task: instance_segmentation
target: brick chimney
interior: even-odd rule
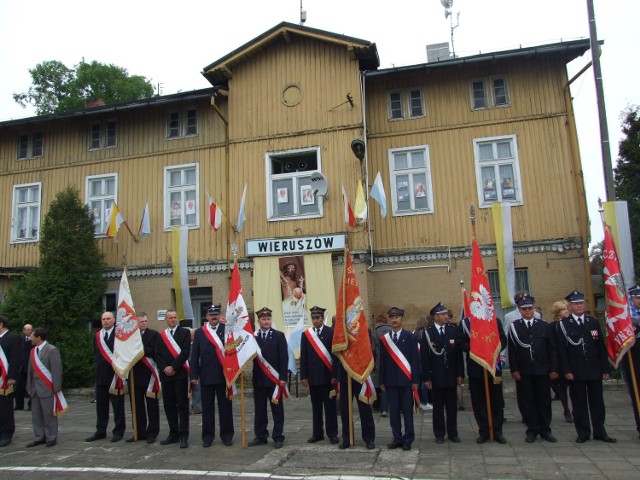
[[[105,104],[104,100],[102,98],[98,98],[98,99],[91,101],[85,101],[85,108],[92,108],[102,106],[106,105]]]

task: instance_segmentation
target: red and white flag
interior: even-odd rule
[[[350,204],[345,190],[342,184],[342,192],[344,207],[344,216],[345,222],[349,227],[354,228],[355,226],[355,218],[353,210]]]
[[[635,344],[635,332],[632,323],[626,289],[621,273],[616,248],[609,228],[606,224],[604,228],[603,271],[605,290],[606,308],[605,312],[607,333],[606,340],[607,351],[610,363],[616,368],[627,350]]]
[[[231,387],[236,379],[245,368],[252,365],[252,360],[256,356],[258,348],[252,329],[243,295],[237,262],[234,262],[226,314],[225,339],[224,373],[228,387]]]
[[[208,196],[209,202],[209,223],[213,230],[217,232],[221,225],[222,213],[221,209],[212,198],[209,194]]]
[[[139,330],[137,317],[132,299],[125,269],[121,278],[118,297],[119,302],[117,311],[115,336],[112,366],[117,375],[122,378],[126,377],[133,365],[144,356],[144,350],[141,335]]]
[[[472,266],[470,300],[469,308],[470,316],[470,357],[495,377],[495,369],[496,361],[500,351],[500,338],[489,283],[483,263],[479,247],[475,238],[472,245]]]

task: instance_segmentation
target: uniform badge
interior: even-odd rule
[[[591,333],[593,338],[596,339],[597,339],[599,335],[599,331],[597,330],[592,330]]]
[[[450,345],[454,345],[455,343],[455,339],[450,339],[449,341]]]

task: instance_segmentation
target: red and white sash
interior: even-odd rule
[[[96,331],[96,342],[99,350],[102,356],[106,362],[112,365],[113,361],[113,353],[109,348],[106,342],[101,334],[102,330]],[[122,395],[126,393],[126,386],[124,381],[114,372],[114,376],[112,380],[111,384],[109,388],[109,393],[116,395]]]
[[[409,380],[410,384],[413,384],[412,379],[411,365],[405,356],[391,338],[391,332],[388,332],[380,338],[387,351],[396,364]],[[413,389],[414,404],[419,405],[420,403],[417,389]]]
[[[173,357],[176,358],[180,355],[181,349],[177,343],[174,338],[170,333],[170,329],[168,328],[160,333],[161,337],[167,348]],[[191,393],[191,384],[189,380],[190,366],[188,360],[186,360],[183,365],[187,373],[187,381],[189,385],[189,396]]]
[[[36,353],[36,348],[31,349],[31,361],[32,367],[39,378],[50,392],[53,393],[55,399],[54,401],[52,416],[58,416],[68,411],[68,405],[62,391],[56,392],[54,390],[53,380],[51,372],[46,367]]]
[[[0,373],[1,377],[0,390],[0,395],[5,396],[13,393],[14,389],[13,385],[8,385],[8,377],[9,363],[3,349],[0,345]]]
[[[304,331],[304,333],[313,348],[324,364],[331,373],[333,369],[333,361],[330,352],[326,348],[317,334],[314,328],[311,327]]]
[[[271,403],[278,404],[281,397],[283,396],[288,399],[290,395],[286,383],[284,387],[280,385],[279,373],[272,367],[266,359],[262,355],[261,350],[258,346],[257,356],[255,358],[260,368],[267,377],[273,382],[276,387],[271,398]],[[260,334],[260,330],[257,330],[254,335],[256,336]]]
[[[161,394],[161,386],[159,378],[159,374],[157,369],[157,365],[153,358],[144,356],[140,361],[150,370],[151,374],[149,382],[147,389],[146,396],[157,399]]]
[[[203,332],[208,340],[213,344],[218,360],[221,366],[225,365],[224,364],[224,346],[219,336],[213,333],[206,323],[202,328]],[[234,381],[234,383],[226,389],[227,398],[231,398],[237,395],[237,389]]]

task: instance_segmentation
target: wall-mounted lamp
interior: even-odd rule
[[[364,159],[365,153],[365,145],[363,141],[359,139],[354,139],[351,144],[351,148],[355,156],[361,161]]]

